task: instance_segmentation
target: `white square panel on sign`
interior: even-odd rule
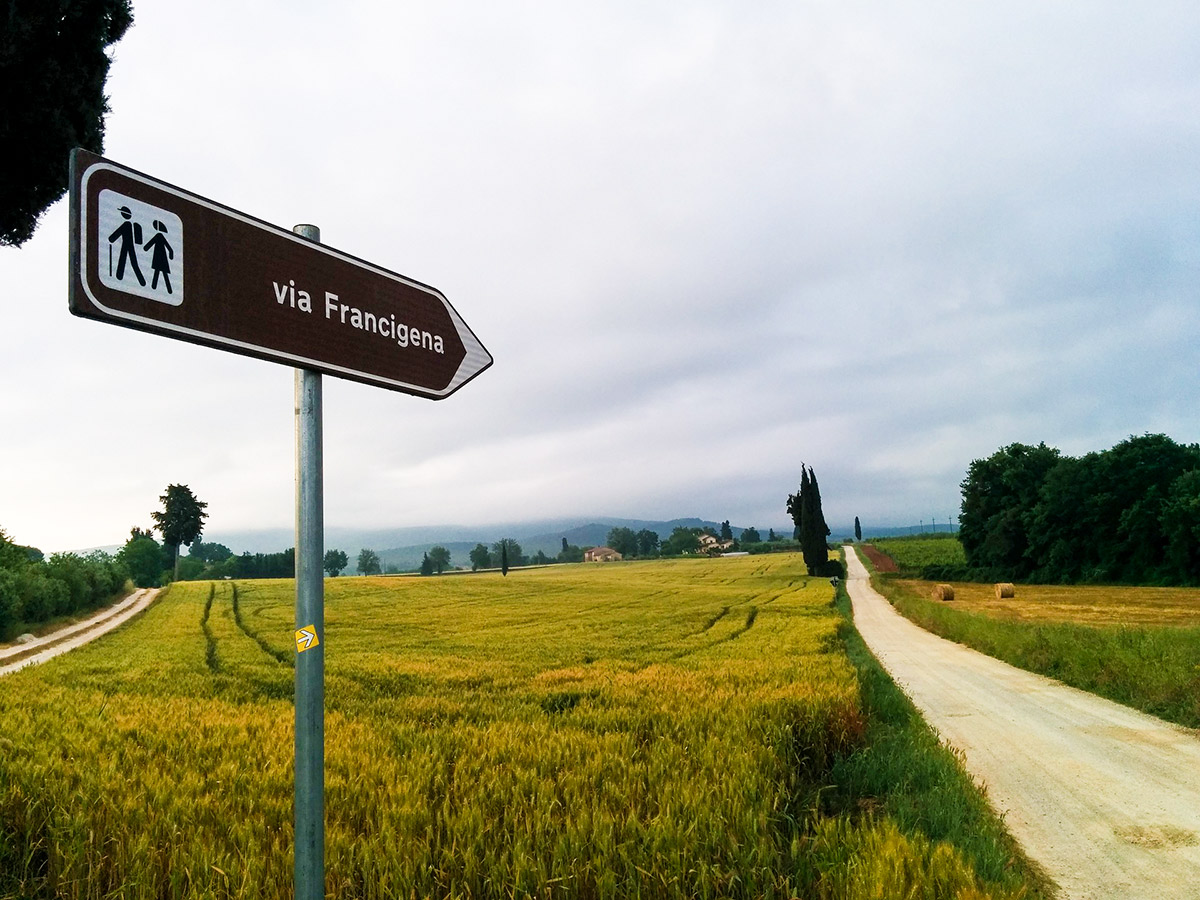
[[[184,247],[182,221],[176,214],[105,188],[98,196],[99,229],[97,255],[100,281],[105,287],[174,306],[181,306],[184,296]]]

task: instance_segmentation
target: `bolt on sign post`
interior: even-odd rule
[[[320,244],[320,230],[308,224],[287,231],[78,148],[70,159],[70,310],[75,315],[295,367],[296,479],[295,897],[301,900],[324,898],[324,697],[322,373],[432,399],[445,399],[490,366],[494,360],[445,297],[434,288]]]

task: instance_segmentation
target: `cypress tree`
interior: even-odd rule
[[[793,540],[802,541],[802,512],[808,477],[806,466],[802,465],[802,476],[800,488],[796,494],[789,494],[786,507],[787,511],[794,521]]]
[[[821,574],[828,560],[826,539],[830,532],[823,516],[819,488],[813,469],[809,466],[802,476],[801,496],[799,504],[801,516],[799,531],[799,538],[804,559],[810,574]]]
[[[856,515],[854,525],[855,537],[856,541],[861,542],[862,538],[862,532],[859,519]]]

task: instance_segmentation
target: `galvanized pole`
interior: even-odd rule
[[[294,897],[298,900],[324,900],[324,649],[322,384],[320,372],[295,369],[296,461],[296,628],[297,650],[295,673],[295,815]],[[311,225],[296,225],[293,232],[317,243],[320,239],[319,227]]]

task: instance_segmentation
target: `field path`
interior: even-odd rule
[[[160,589],[139,589],[114,606],[108,608],[81,622],[48,634],[29,643],[0,649],[0,676],[40,663],[83,645],[114,629],[146,609],[158,596]]]
[[[926,632],[900,615],[870,586],[868,574],[852,547],[847,546],[848,587],[856,626],[877,658],[946,742],[963,752],[968,770],[986,788],[991,801],[1029,857],[1039,863],[1059,885],[1063,900],[1151,900],[1200,898],[1200,736],[1193,732],[1012,666]]]

